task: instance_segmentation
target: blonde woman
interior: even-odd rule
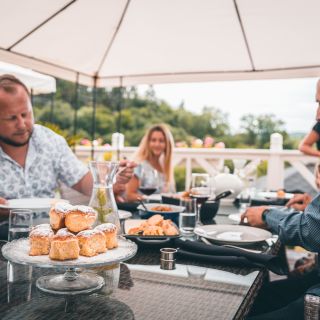
[[[172,161],[172,155],[174,144],[173,137],[168,127],[164,124],[158,124],[151,127],[146,133],[142,139],[133,160],[139,164],[134,170],[134,175],[127,185],[126,187],[127,199],[129,201],[135,201],[141,199],[142,195],[139,191],[143,171],[150,170],[156,170],[158,178],[157,183],[157,189],[154,193],[169,192],[175,192],[175,185]]]

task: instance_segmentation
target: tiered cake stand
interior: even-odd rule
[[[79,272],[80,268],[90,269],[110,265],[116,264],[129,259],[135,255],[137,251],[137,245],[129,240],[120,237],[118,240],[119,247],[93,257],[87,257],[81,256],[75,260],[58,261],[52,260],[47,256],[29,256],[29,239],[20,239],[10,242],[3,246],[2,251],[3,256],[9,261],[14,263],[44,268],[52,268],[65,270],[64,274],[44,276],[37,278],[36,285],[41,291],[55,295],[66,296],[72,296],[82,294],[90,294],[97,291],[103,287],[105,280],[94,272]]]

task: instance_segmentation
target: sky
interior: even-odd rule
[[[156,97],[167,101],[172,107],[177,108],[183,101],[185,109],[197,113],[201,112],[203,106],[214,106],[229,114],[229,123],[233,133],[240,131],[240,120],[241,116],[248,113],[259,114],[265,114],[270,113],[275,114],[277,118],[285,122],[285,128],[289,133],[298,132],[308,132],[315,122],[315,114],[317,106],[315,99],[315,94],[317,78],[299,78],[301,79],[240,81],[195,83],[169,84],[154,85],[153,87],[156,93]],[[137,87],[142,96],[148,88],[146,85]]]

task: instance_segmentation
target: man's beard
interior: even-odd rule
[[[30,139],[32,135],[32,132],[34,130],[28,131],[29,135],[25,142],[17,142],[13,140],[9,139],[11,138],[4,137],[0,135],[0,141],[7,145],[13,146],[16,147],[20,147],[24,146],[28,144]]]

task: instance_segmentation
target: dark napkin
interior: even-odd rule
[[[273,255],[262,253],[252,253],[240,249],[224,247],[217,245],[208,245],[198,241],[182,240],[178,238],[175,240],[175,244],[179,249],[178,254],[185,257],[188,257],[189,259],[206,261],[212,263],[222,264],[230,266],[247,267],[266,267],[273,272],[280,275],[284,275],[288,272],[282,262],[280,257]]]

